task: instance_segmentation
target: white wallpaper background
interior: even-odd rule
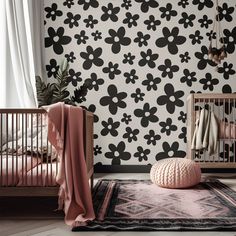
[[[236,55],[235,51],[236,37],[236,13],[234,0],[223,1],[219,0],[220,12],[220,17],[228,53],[228,57],[219,66],[218,70],[207,58],[207,51],[215,14],[215,1],[207,0],[147,0],[44,0],[45,10],[45,42],[46,68],[49,82],[53,82],[55,73],[63,59],[67,58],[70,64],[70,87],[71,95],[74,95],[74,90],[82,84],[81,80],[91,82],[91,86],[83,105],[96,114],[94,148],[95,162],[104,165],[142,165],[153,164],[157,160],[168,157],[175,156],[184,157],[186,153],[186,97],[192,92],[236,92]]]

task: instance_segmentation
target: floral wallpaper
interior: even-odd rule
[[[69,75],[68,79],[71,96],[76,96],[76,90],[85,80],[89,87],[89,91],[83,105],[95,113],[94,154],[97,165],[149,165],[158,160],[169,157],[186,157],[186,98],[191,93],[236,92],[236,57],[235,53],[236,35],[236,13],[234,0],[223,1],[219,0],[219,18],[222,28],[221,42],[223,39],[226,45],[227,57],[218,67],[208,57],[208,49],[211,38],[215,44],[217,35],[213,30],[216,5],[214,0],[179,0],[173,1],[157,0],[44,0],[45,8],[45,39],[46,69],[49,83],[54,80],[61,61],[65,58],[70,64]]]

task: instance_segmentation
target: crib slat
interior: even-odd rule
[[[47,147],[46,162],[46,166],[47,164],[46,168],[47,176],[46,175],[47,187],[49,184],[49,176],[48,167],[49,161],[48,163],[49,159],[48,161],[49,156],[48,158],[49,151],[48,153],[49,148],[48,139],[48,132],[47,135]]]
[[[6,155],[6,184],[8,187],[8,112],[6,115],[6,143],[7,141],[6,146],[7,150]]]
[[[19,132],[18,128],[19,130],[18,124],[19,120],[18,122],[18,115],[20,114],[16,113],[16,148],[17,146],[16,150],[17,148],[16,155],[16,174],[18,177],[18,130]]]
[[[3,115],[1,112],[0,116],[0,120],[1,124],[0,122],[1,132],[0,134],[1,138],[1,145],[0,149],[1,153],[0,156],[1,154],[1,165],[0,172],[1,170],[0,176],[1,174],[1,179],[0,186],[4,185],[3,184],[3,152],[2,148],[3,144]]]
[[[40,123],[41,128],[40,126],[41,132],[41,185],[43,185],[43,154],[44,156],[43,150],[44,152],[43,147],[43,129],[42,131],[43,126],[42,119],[43,119],[42,114],[40,114],[41,124]]]
[[[31,185],[33,185],[33,133],[34,129],[33,122],[33,113],[31,113],[31,123],[30,121],[31,125],[30,123],[31,129]]]
[[[24,176],[25,180],[25,184],[27,187],[27,181],[28,183],[27,178],[27,163],[28,157],[27,148],[28,150],[27,145],[27,136],[28,120],[28,115],[29,114],[25,113],[25,170],[24,174],[25,172],[25,178]]]
[[[35,137],[37,137],[36,141],[36,145],[37,155],[36,153],[37,157],[37,175],[36,179],[37,185],[38,187],[38,181],[39,177],[38,168],[39,163],[38,160],[39,159],[38,152],[38,143],[39,135],[38,137],[39,127],[38,128],[39,124],[38,118],[39,118],[37,113],[36,124],[37,136]]]
[[[14,126],[14,114],[11,114],[11,124],[12,128],[11,126],[12,136],[12,150],[14,150],[14,129],[15,131]],[[14,158],[12,158],[12,180],[14,184],[14,178],[15,180],[14,175]],[[16,147],[16,153],[17,151],[17,145]]]
[[[233,132],[234,136],[233,151],[232,149],[233,153],[233,159],[235,163],[236,161],[236,146],[235,148],[236,144],[236,136],[235,138],[236,134],[236,126],[235,113],[236,107],[235,109],[236,105],[236,99],[234,99],[233,102],[233,120],[234,128]]]

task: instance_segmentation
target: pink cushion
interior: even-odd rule
[[[151,181],[155,184],[161,187],[170,188],[187,188],[195,185],[199,183],[201,179],[201,170],[199,164],[189,159],[183,158],[168,158],[159,161],[152,166],[150,174]]]

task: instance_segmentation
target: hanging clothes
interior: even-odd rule
[[[196,117],[195,128],[192,141],[191,149],[198,150],[207,150],[210,156],[211,155],[217,154],[218,148],[218,121],[214,113],[214,112],[206,110],[205,108],[200,111],[200,115],[197,119]]]

